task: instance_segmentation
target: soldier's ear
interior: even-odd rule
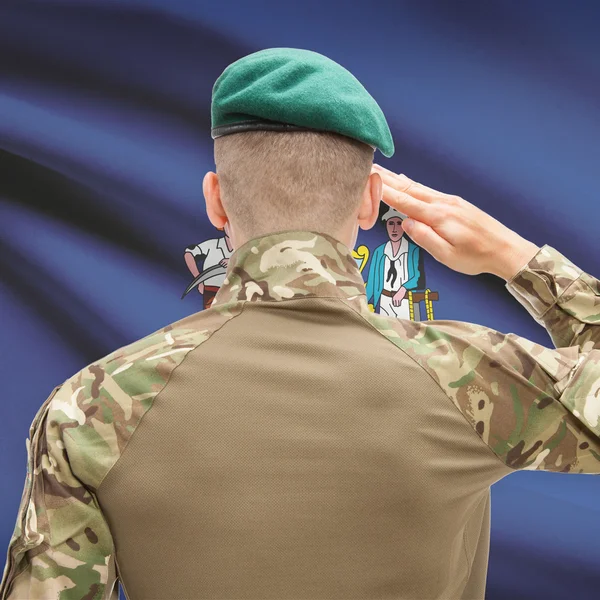
[[[203,179],[203,190],[206,206],[207,215],[211,223],[216,229],[223,229],[228,220],[222,202],[219,182],[217,174],[213,172],[208,172]]]
[[[379,214],[379,209],[383,191],[382,179],[378,173],[371,173],[368,180],[363,193],[363,198],[359,209],[358,218],[359,225],[364,231],[372,228],[376,222]]]
[[[379,173],[372,173],[370,176],[370,188],[372,200],[375,206],[377,215],[378,215],[379,211],[380,202],[382,198],[383,194],[383,182],[381,177]]]

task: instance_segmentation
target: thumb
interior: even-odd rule
[[[405,218],[402,224],[403,229],[414,242],[428,252],[437,260],[442,262],[452,249],[451,245],[431,228],[430,226],[411,218]]]

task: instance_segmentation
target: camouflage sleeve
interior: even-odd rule
[[[406,322],[406,331],[393,340],[425,368],[463,414],[471,426],[484,442],[505,465],[513,469],[542,470],[563,472],[600,474],[600,350],[594,349],[586,353],[577,348],[549,349],[514,334],[506,334],[478,325],[454,321],[435,321],[430,323],[414,324]]]
[[[556,250],[546,245],[536,255],[529,263],[506,284],[508,290],[549,333],[556,347],[578,346],[584,350],[600,347],[600,281],[584,272]]]
[[[50,598],[54,600],[117,600],[117,560],[113,537],[98,501],[98,491],[105,477],[117,461],[143,417],[176,368],[190,351],[209,338],[211,334],[241,311],[240,303],[224,303],[209,317],[202,317],[203,326],[199,327],[187,319],[167,326],[87,366],[56,389],[41,407],[30,428],[26,482],[0,588],[0,600],[34,600]]]
[[[15,528],[9,546],[7,559],[0,587],[0,600],[36,600],[40,599],[67,600],[118,600],[118,589],[115,568],[112,536],[91,489],[84,485],[73,473],[68,449],[72,442],[69,436],[69,416],[78,419],[77,408],[67,385],[56,388],[40,409],[31,425],[27,442],[28,461],[26,479]]]

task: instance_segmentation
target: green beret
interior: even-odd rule
[[[229,65],[217,80],[213,88],[211,112],[213,139],[225,135],[252,130],[268,130],[281,131],[312,130],[338,133],[365,143],[380,150],[384,156],[389,157],[394,153],[394,144],[390,130],[382,110],[374,99],[351,73],[331,59],[312,51],[289,48],[272,48],[248,55]]]

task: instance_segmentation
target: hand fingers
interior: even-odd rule
[[[446,195],[442,193],[415,181],[402,174],[397,174],[377,164],[373,164],[373,170],[381,176],[384,183],[399,191],[407,193],[418,199],[428,202],[433,202]]]
[[[431,192],[442,196],[446,194],[441,192],[416,181],[403,174],[396,173],[374,162],[373,166],[373,170],[382,176],[385,175],[396,181],[399,185],[407,187],[410,186],[414,186],[417,188]]]
[[[435,217],[435,208],[431,205],[420,200],[416,199],[407,193],[399,191],[384,183],[383,186],[383,202],[394,208],[400,212],[419,221],[429,224],[432,224]]]
[[[413,241],[431,254],[434,258],[440,262],[444,262],[453,250],[453,246],[447,241],[435,232],[431,227],[424,223],[411,219],[411,222],[404,221],[404,228],[406,232]]]

